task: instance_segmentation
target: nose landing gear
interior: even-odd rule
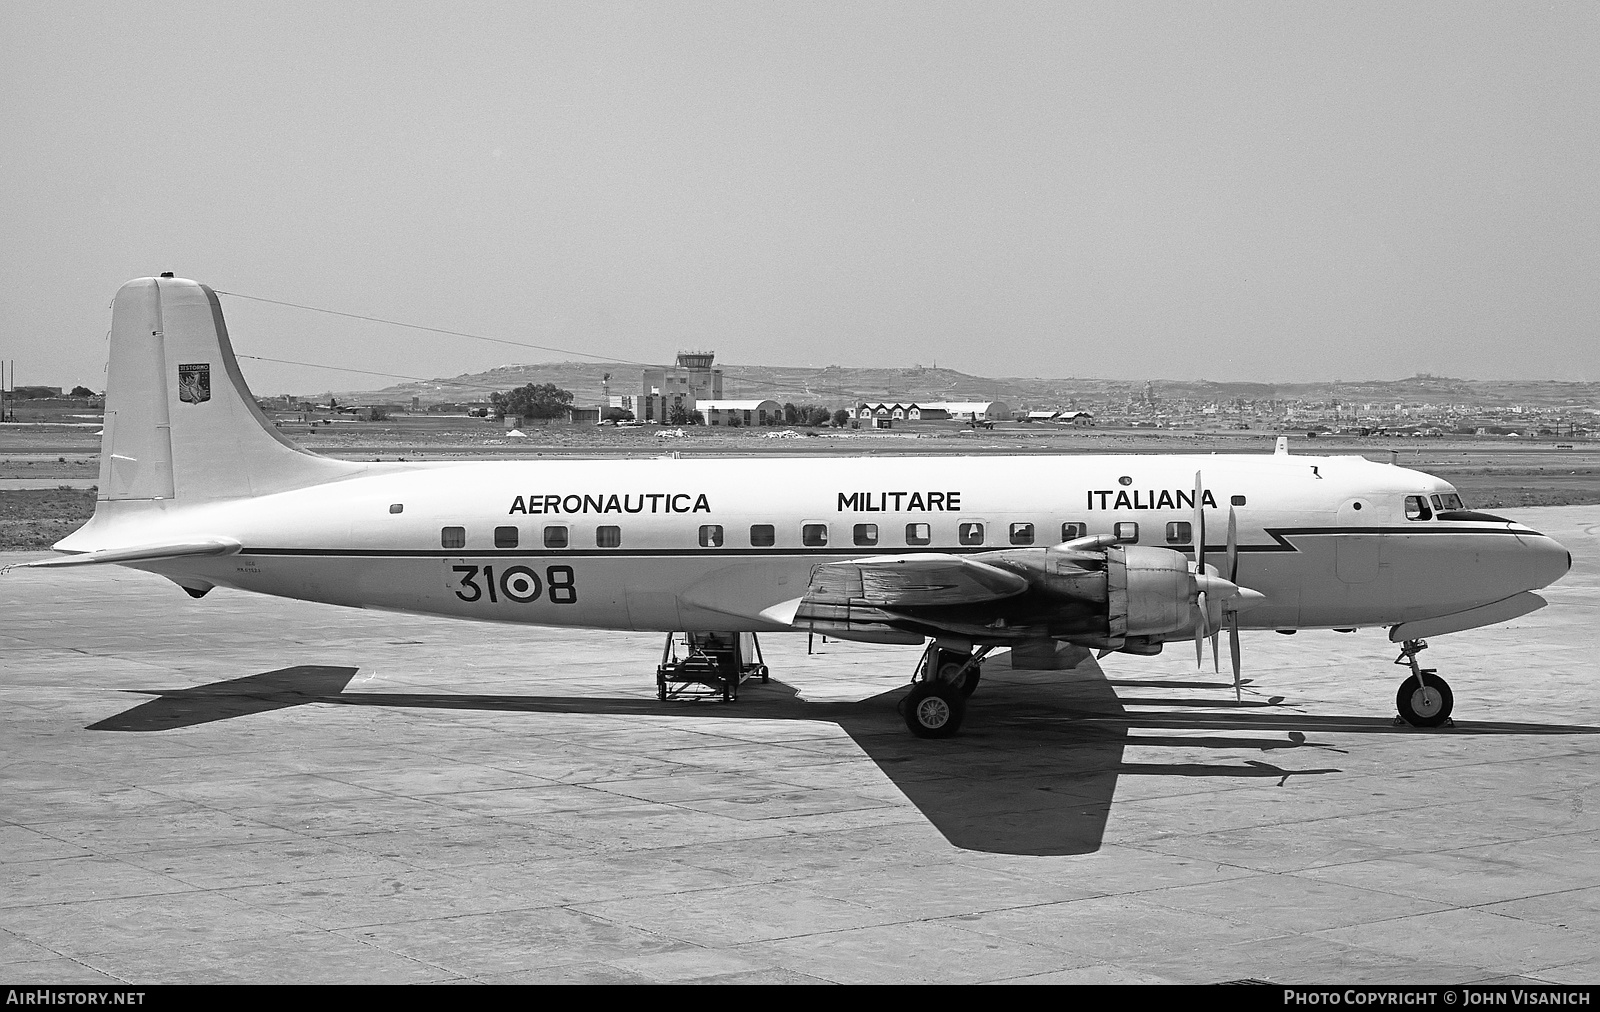
[[[1417,655],[1427,647],[1426,641],[1418,640],[1404,640],[1396,665],[1409,665],[1413,675],[1403,681],[1397,693],[1396,703],[1398,714],[1396,724],[1404,723],[1416,727],[1454,726],[1450,718],[1453,707],[1453,695],[1447,682],[1437,675],[1436,669],[1424,669],[1418,664]]]

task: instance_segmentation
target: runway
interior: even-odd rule
[[[0,978],[40,983],[1105,982],[1587,983],[1600,977],[1600,506],[1499,511],[1560,539],[1574,554],[1573,572],[1545,592],[1550,607],[1507,624],[1436,639],[1422,658],[1454,686],[1456,727],[1431,732],[1393,726],[1396,652],[1380,630],[1245,635],[1243,701],[1181,642],[1154,659],[1115,655],[1064,674],[987,669],[960,739],[914,740],[893,710],[917,649],[764,637],[774,681],[733,704],[656,702],[653,677],[661,636],[482,625],[344,609],[217,591],[195,602],[161,578],[114,567],[11,572],[0,581]]]

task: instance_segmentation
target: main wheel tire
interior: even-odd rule
[[[1400,716],[1406,723],[1416,727],[1439,727],[1449,720],[1453,707],[1453,695],[1448,684],[1436,674],[1428,672],[1425,681],[1421,681],[1414,675],[1406,679],[1397,692],[1396,705]]]
[[[975,663],[966,674],[957,678],[961,670],[970,660],[969,656],[952,651],[943,651],[936,669],[938,683],[956,687],[963,698],[970,697],[976,689],[981,679],[981,665]]]
[[[946,738],[955,735],[959,730],[965,712],[965,700],[957,687],[939,684],[916,683],[904,701],[903,714],[908,727],[914,735],[924,738]]]
[[[962,668],[966,666],[970,660],[969,656],[952,651],[943,651],[936,669],[939,683],[957,687],[963,697],[970,697],[977,687],[981,678],[981,666],[976,664],[964,675],[958,676]]]

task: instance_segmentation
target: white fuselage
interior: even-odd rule
[[[1544,586],[1565,572],[1570,558],[1559,544],[1525,527],[1490,517],[1407,519],[1405,496],[1454,492],[1447,483],[1421,473],[1353,457],[1125,455],[1121,456],[717,457],[383,465],[362,476],[259,497],[122,512],[110,502],[83,533],[98,546],[183,536],[229,537],[244,546],[237,555],[139,564],[194,589],[218,586],[343,605],[498,621],[638,630],[791,628],[773,610],[804,595],[814,566],[858,557],[924,552],[968,554],[1053,545],[1070,536],[1111,534],[1118,523],[1137,523],[1137,543],[1194,555],[1174,525],[1192,522],[1196,471],[1203,476],[1207,563],[1220,564],[1230,506],[1238,520],[1238,584],[1265,595],[1265,603],[1240,615],[1245,628],[1382,626],[1460,612]]]

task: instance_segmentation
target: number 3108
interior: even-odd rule
[[[457,565],[450,568],[459,576],[456,596],[466,602],[476,602],[486,597],[490,603],[498,603],[501,598],[514,603],[532,603],[547,594],[549,602],[556,604],[575,604],[577,600],[574,572],[570,566],[550,566],[545,569],[543,580],[533,568],[521,565],[500,567],[488,566]]]

